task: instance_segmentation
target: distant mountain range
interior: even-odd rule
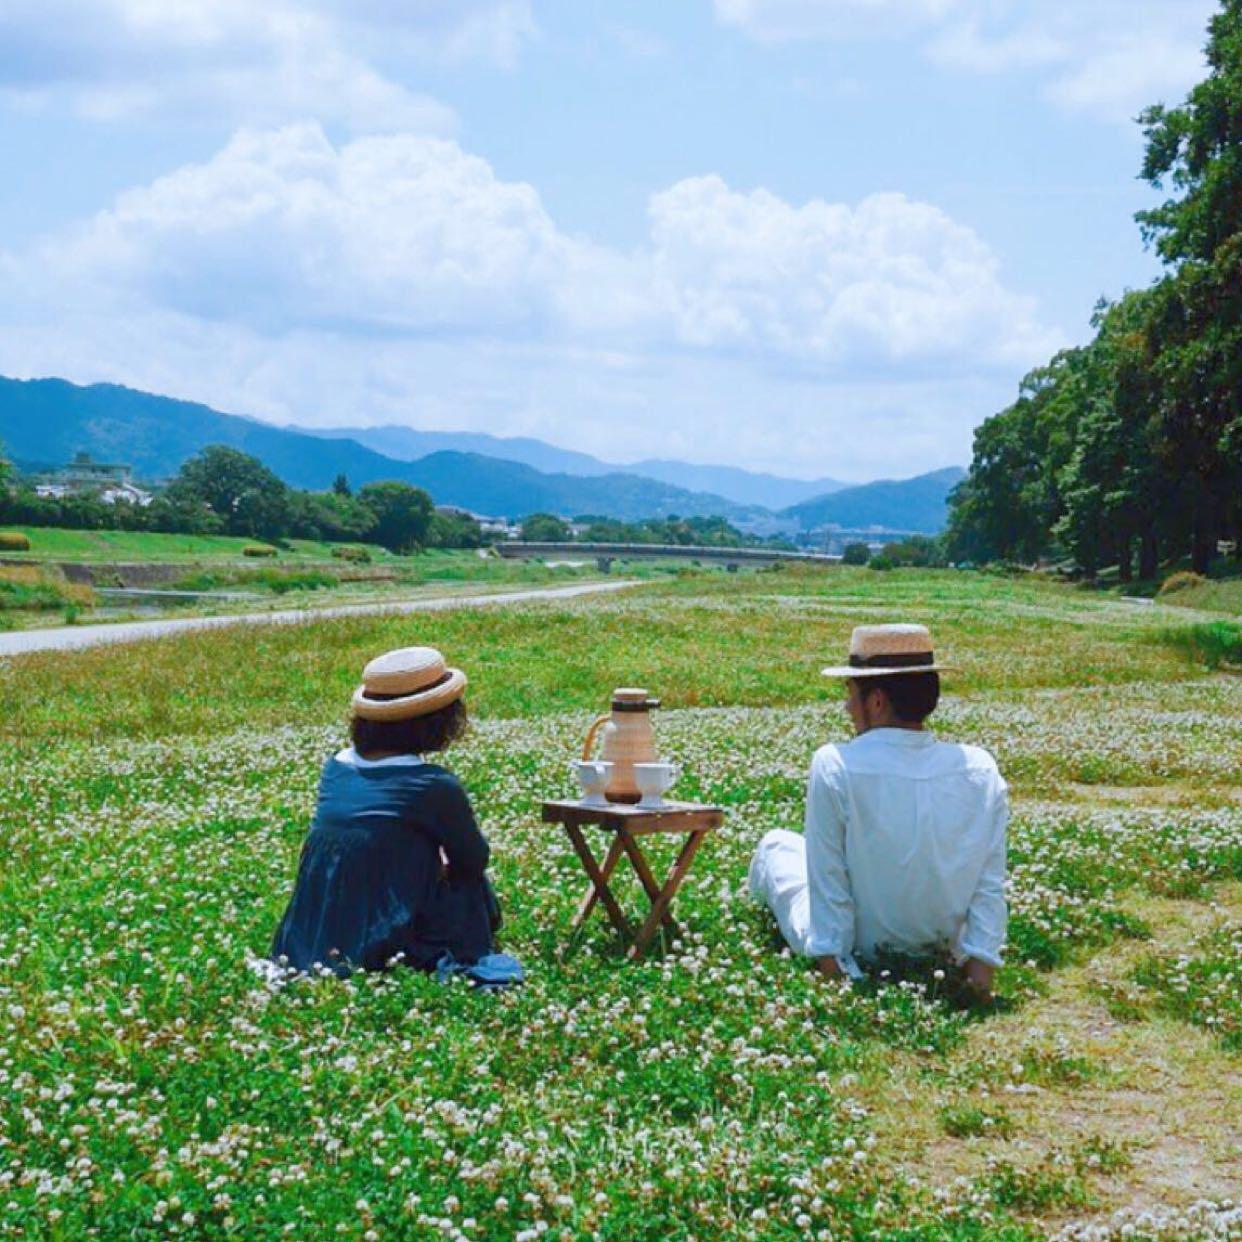
[[[540,510],[568,516],[594,514],[632,521],[647,517],[720,515],[744,527],[806,529],[826,524],[935,532],[944,525],[947,493],[964,473],[957,467],[912,479],[847,487],[829,479],[814,484],[730,468],[653,460],[621,468],[538,441],[455,433],[421,432],[395,427],[316,434],[215,411],[209,407],[108,384],[78,386],[59,379],[20,381],[0,377],[0,445],[25,469],[58,467],[82,450],[98,459],[129,463],[140,479],[159,480],[173,475],[184,460],[209,444],[226,444],[258,457],[291,486],[323,490],[342,472],[354,486],[393,478],[426,488],[438,503],[457,505],[478,513],[516,518]],[[779,505],[779,497],[813,485],[821,491],[792,505]],[[774,503],[764,505],[736,497],[761,494]],[[711,481],[716,490],[699,490]]]
[[[716,494],[743,506],[758,506],[775,511],[846,488],[850,485],[831,478],[804,480],[724,466],[702,465],[654,458],[626,464],[610,463],[581,452],[565,449],[534,438],[493,436],[484,433],[426,431],[402,426],[386,425],[373,427],[311,430],[307,433],[328,438],[350,438],[386,456],[410,462],[441,451],[465,452],[525,464],[538,470],[587,477],[623,473],[648,478],[682,488]]]
[[[947,495],[967,474],[961,467],[950,467],[905,480],[881,480],[822,496],[784,510],[781,516],[797,519],[800,529],[809,530],[829,525],[857,529],[875,525],[915,532],[937,532],[945,525]]]

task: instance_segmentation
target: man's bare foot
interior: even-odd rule
[[[993,998],[993,985],[995,973],[995,967],[976,959],[971,959],[966,962],[964,969],[964,978],[969,989],[980,1001],[991,1002]]]
[[[834,956],[825,956],[817,959],[815,965],[820,974],[825,978],[836,981],[842,981],[846,977],[837,960]]]

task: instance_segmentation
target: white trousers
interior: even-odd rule
[[[789,830],[775,829],[766,833],[759,843],[749,868],[748,881],[751,896],[770,910],[775,917],[783,938],[794,953],[806,956],[810,930],[810,908],[805,836]],[[842,956],[838,961],[844,972],[852,977],[860,977],[862,973],[851,956]]]

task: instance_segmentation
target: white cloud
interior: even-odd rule
[[[42,248],[46,267],[167,309],[217,320],[235,319],[274,333],[325,323],[350,332],[431,332],[447,330],[531,335],[562,312],[558,305],[568,277],[592,261],[593,250],[560,234],[530,185],[498,181],[487,162],[464,153],[455,142],[406,134],[358,139],[337,148],[313,122],[273,131],[241,131],[208,163],[187,166],[119,198],[114,207]]]
[[[937,365],[968,358],[973,365],[1013,363],[1048,345],[1048,336],[1037,324],[1032,303],[1007,291],[1000,283],[995,256],[971,230],[954,222],[941,210],[894,193],[873,195],[854,207],[814,200],[798,208],[761,189],[748,194],[733,192],[717,175],[685,180],[653,198],[650,209],[657,279],[674,312],[675,332],[688,344],[856,366],[920,361]]]
[[[447,140],[407,134],[333,142],[313,123],[269,131],[241,131],[214,157],[122,194],[109,210],[0,264],[0,372],[119,380],[266,416],[324,423],[412,416],[423,425],[540,433],[622,457],[634,431],[666,444],[680,433],[698,452],[769,462],[826,425],[825,396],[846,390],[856,417],[871,392],[875,418],[927,420],[955,393],[999,390],[1062,341],[1039,323],[1033,303],[1005,289],[987,244],[937,208],[890,193],[847,206],[817,200],[795,206],[766,191],[738,192],[714,175],[682,181],[650,199],[650,240],[631,253],[603,246],[559,229],[530,185],[500,180],[488,163]],[[965,447],[972,423],[990,411],[964,399],[952,412],[954,444]],[[935,429],[930,423],[906,442],[920,445]],[[903,408],[916,392],[920,410]]]
[[[1177,100],[1202,74],[1207,20],[1217,7],[1215,0],[714,0],[717,18],[763,42],[806,39],[919,36],[933,60],[947,67],[988,75],[1017,72],[1038,74],[1047,98],[1067,110],[1088,112],[1110,121],[1128,121],[1147,103]]]
[[[29,109],[63,106],[83,117],[106,121],[137,115],[218,120],[267,126],[310,115],[357,131],[405,129],[442,132],[453,127],[453,112],[405,82],[410,64],[478,57],[509,64],[534,29],[528,0],[429,0],[229,0],[14,0],[0,8],[0,97]]]

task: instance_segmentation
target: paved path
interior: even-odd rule
[[[639,584],[631,579],[599,583],[474,595],[465,594],[380,603],[345,605],[312,609],[292,609],[231,615],[61,627],[0,634],[0,658],[41,651],[78,649],[108,643],[119,643],[163,637],[189,631],[253,624],[293,624],[368,615],[396,615],[426,611],[439,611],[470,607],[492,606],[538,600],[554,600],[625,589]]]

